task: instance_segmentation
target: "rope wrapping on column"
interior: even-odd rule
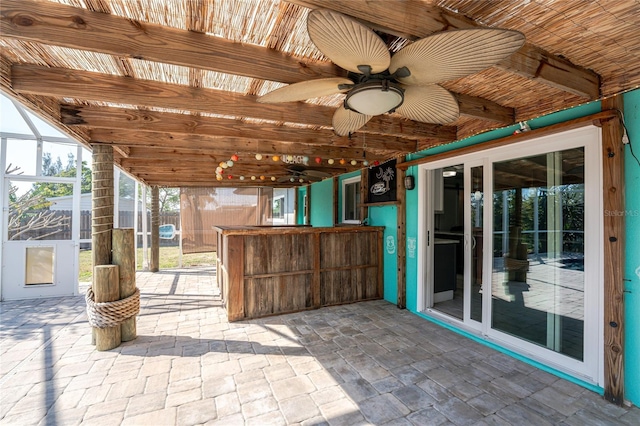
[[[140,310],[140,291],[137,287],[134,293],[127,298],[112,302],[95,303],[94,298],[94,294],[91,286],[87,291],[85,297],[87,308],[87,314],[90,326],[98,328],[108,328],[118,326],[128,319],[137,315]]]

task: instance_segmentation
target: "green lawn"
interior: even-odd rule
[[[183,254],[182,259],[183,267],[206,265],[215,265],[215,252],[203,253]],[[179,247],[160,247],[160,269],[164,269],[177,268],[179,263]],[[92,280],[92,254],[91,250],[80,251],[79,260],[79,282],[88,282]],[[138,259],[137,269],[142,270],[142,249],[138,249],[137,255]]]

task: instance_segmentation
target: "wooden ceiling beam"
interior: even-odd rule
[[[303,62],[284,53],[250,44],[235,43],[220,37],[133,20],[122,17],[54,3],[28,0],[3,0],[0,4],[0,32],[3,36],[83,50],[87,50],[130,58],[147,60],[228,73],[233,69],[233,74],[287,83],[291,83],[339,75],[347,75],[345,71],[330,63],[312,62]]]
[[[284,104],[260,104],[256,102],[256,96],[145,80],[138,80],[126,77],[62,68],[51,68],[35,65],[15,65],[11,69],[11,86],[19,93],[38,94],[61,98],[68,97],[86,100],[90,100],[213,114],[229,117],[247,117],[279,123],[294,123],[331,128],[331,122],[335,108],[299,102]],[[413,140],[432,137],[455,140],[455,129],[449,126],[421,123],[384,115],[375,117],[358,133],[380,134]]]
[[[307,145],[351,145],[353,141],[346,137],[337,137],[333,131],[325,129],[315,130],[308,128],[297,128],[286,126],[280,126],[269,123],[258,124],[230,119],[133,109],[85,106],[75,105],[62,105],[60,109],[61,121],[70,126],[86,126],[92,128],[117,129],[136,131],[168,132],[174,134],[195,135],[221,137],[235,137],[289,142]],[[366,143],[373,148],[379,147],[383,149],[388,143],[393,142],[394,138],[371,134],[366,136]],[[399,146],[415,149],[416,145],[411,141],[395,138],[398,146],[394,145],[392,149],[396,151]],[[449,137],[445,141],[452,140],[455,136],[455,129],[442,127],[442,131],[438,136],[443,136],[445,131],[449,131]],[[355,140],[360,141],[361,137]]]
[[[255,138],[225,137],[216,137],[200,135],[187,135],[176,133],[140,131],[132,130],[95,128],[90,131],[91,143],[109,143],[119,145],[159,147],[166,148],[196,148],[211,147],[211,149],[219,149],[256,152]],[[297,142],[279,141],[279,145],[292,144],[299,153],[305,145],[313,148],[310,155],[322,154],[324,149],[339,148],[362,148],[362,140],[349,140],[327,141],[320,139],[303,144]],[[415,152],[417,146],[415,141],[392,138],[370,141],[367,137],[367,150],[387,151],[391,153],[400,152]]]
[[[414,40],[425,37],[439,31],[482,27],[480,24],[466,17],[433,5],[429,5],[419,0],[406,0],[401,2],[381,0],[287,0],[288,2],[311,8],[323,8],[333,10],[366,22],[375,28],[387,33]],[[505,69],[570,93],[590,99],[597,99],[600,95],[600,76],[592,71],[574,64],[566,59],[550,53],[527,42],[521,49],[498,65]]]
[[[175,150],[190,149],[205,149],[216,155],[231,155],[235,153],[247,153],[253,155],[259,153],[264,155],[283,154],[317,156],[324,158],[364,158],[364,152],[361,146],[346,147],[321,145],[301,145],[289,142],[262,141],[257,139],[235,138],[217,138],[202,136],[136,131],[101,129],[93,129],[90,133],[90,144],[103,143],[111,145],[128,146],[129,148],[142,147],[157,149],[171,149]],[[390,156],[387,150],[385,155],[380,151],[372,150],[369,145],[366,150],[367,159],[379,159]]]
[[[314,158],[318,157],[325,161],[329,159],[365,159],[362,149],[348,148],[324,148],[320,151],[312,149],[312,147],[298,147],[294,144],[287,144],[269,143],[262,141],[256,141],[255,147],[249,150],[228,149],[168,148],[162,148],[142,146],[130,146],[128,158],[134,159],[140,158],[149,160],[171,158],[201,158],[218,162],[230,159],[231,155],[236,154],[240,156],[241,161],[245,161],[247,156],[253,161],[256,153],[260,153],[266,156],[273,155],[305,155],[310,157],[309,164],[315,164]],[[389,156],[374,154],[369,152],[365,158],[369,160],[383,160]]]

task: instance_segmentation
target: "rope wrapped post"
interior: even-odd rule
[[[113,147],[109,145],[97,144],[92,144],[92,249],[92,266],[107,265],[111,264],[112,238],[112,234],[114,215],[114,204]],[[96,344],[95,328],[92,332],[92,344]],[[95,274],[93,278],[94,286],[96,281]]]
[[[94,268],[94,280],[92,290],[86,294],[94,294],[96,303],[111,302],[120,300],[119,277],[119,267],[116,265],[99,265]],[[101,324],[95,324],[96,349],[99,351],[104,351],[112,349],[120,345],[121,341],[121,332],[119,324],[105,327],[100,327]],[[90,320],[91,323],[91,314],[89,314]]]
[[[135,271],[135,248],[134,229],[128,228],[126,229],[114,229],[112,236],[112,263],[119,266],[119,285],[120,297],[123,299],[130,297],[136,292]],[[123,321],[120,325],[122,342],[134,340],[137,336],[136,323],[136,315]]]

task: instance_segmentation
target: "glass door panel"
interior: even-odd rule
[[[465,203],[464,190],[464,166],[460,164],[434,170],[434,195],[433,224],[434,228],[433,251],[433,309],[463,321],[464,299],[464,207]]]
[[[493,268],[492,275],[491,328],[512,335],[578,360],[583,361],[584,333],[584,296],[585,284],[584,261],[584,225],[585,221],[584,196],[584,147],[493,163]]]
[[[483,268],[483,206],[484,198],[483,175],[483,166],[471,168],[471,179],[470,202],[471,214],[470,218],[471,222],[469,228],[471,231],[471,245],[470,286],[471,290],[470,303],[470,318],[478,322],[482,322],[482,308],[483,278],[482,274]]]

